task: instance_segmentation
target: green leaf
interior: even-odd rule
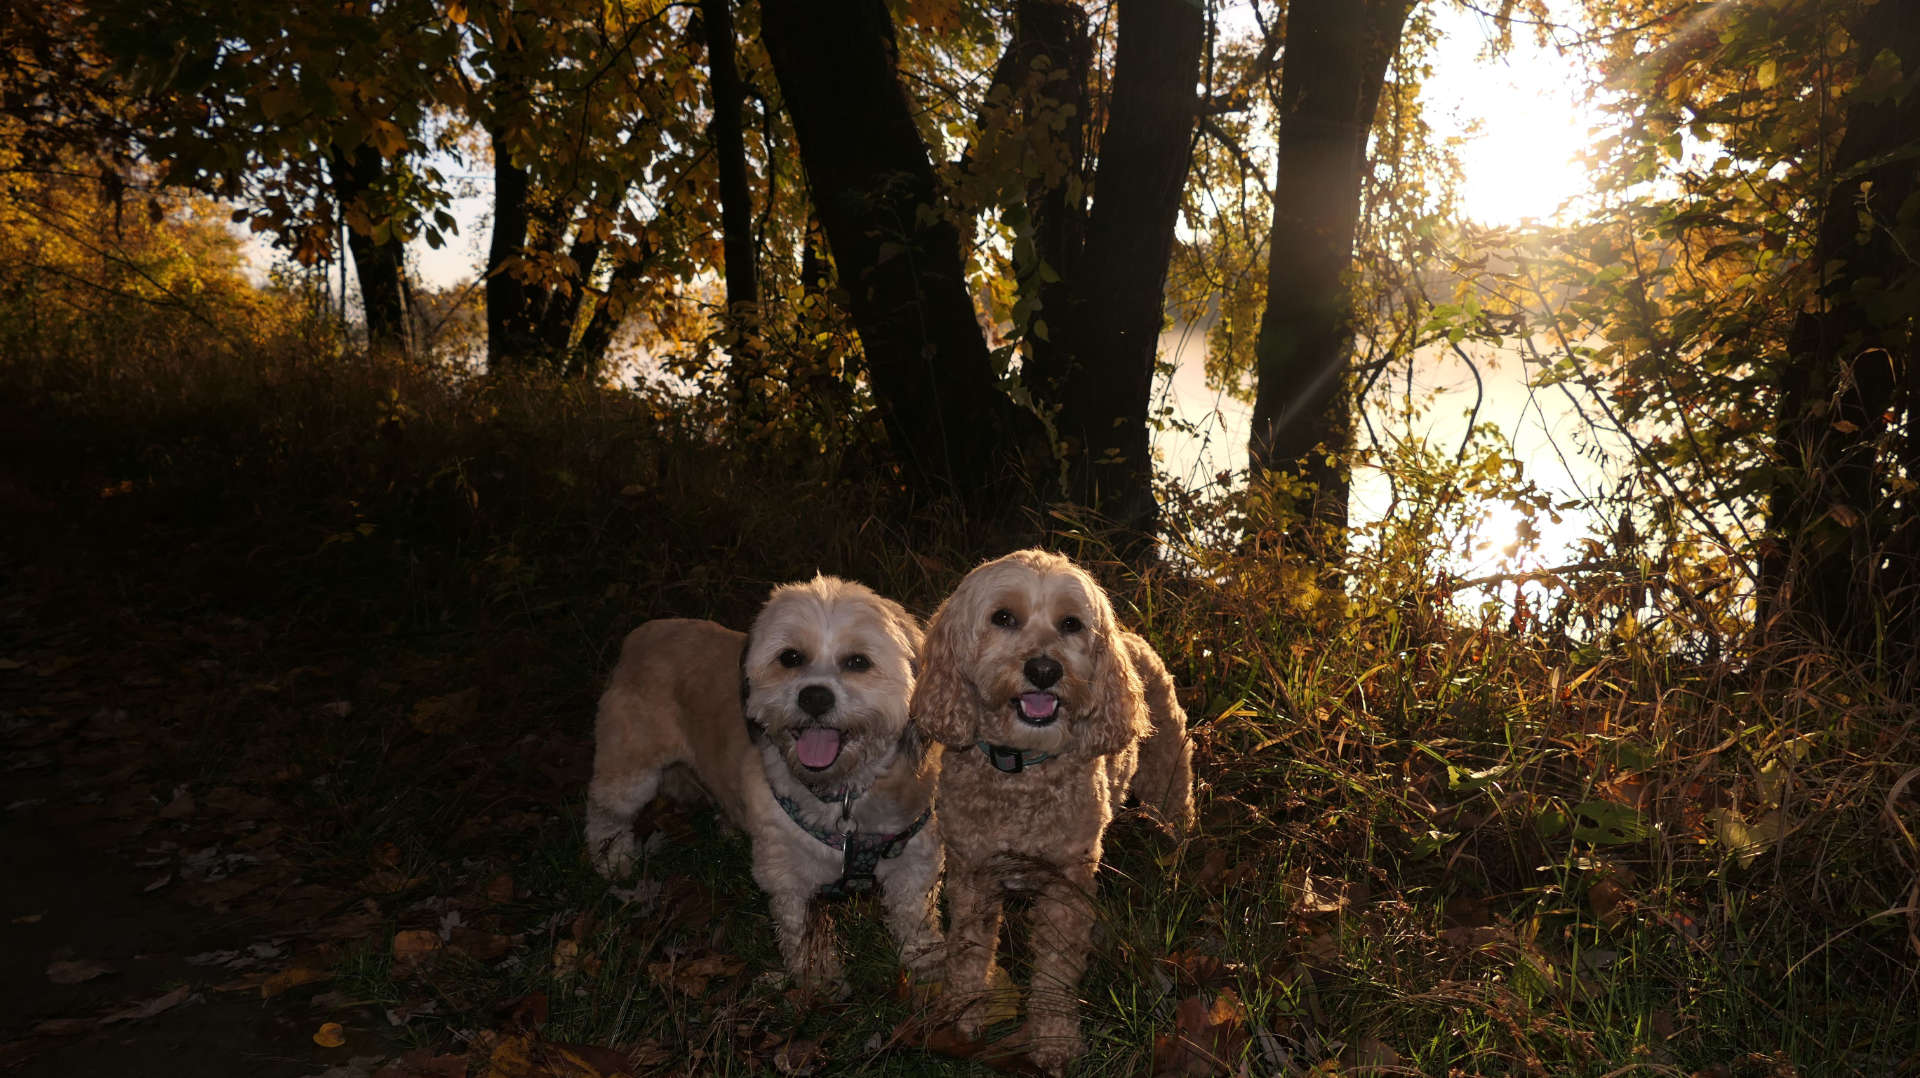
[[[1574,839],[1596,845],[1618,845],[1640,841],[1650,833],[1639,812],[1629,806],[1607,801],[1586,801],[1573,806],[1571,812]]]

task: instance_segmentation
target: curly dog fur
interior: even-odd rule
[[[971,571],[930,620],[911,712],[922,730],[947,746],[936,793],[947,851],[948,940],[947,984],[960,1033],[977,1038],[1002,918],[1004,889],[1033,891],[1033,967],[1024,1037],[1029,1057],[1056,1073],[1081,1053],[1077,990],[1085,969],[1093,919],[1090,902],[1105,829],[1129,791],[1170,826],[1183,832],[1193,824],[1191,757],[1185,719],[1164,664],[1146,640],[1118,626],[1109,598],[1093,579],[1066,557],[1027,549],[987,563]]]

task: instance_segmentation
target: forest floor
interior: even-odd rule
[[[650,612],[714,616],[742,625],[765,593],[765,583],[664,564],[646,571],[665,593],[632,601],[621,584],[580,596],[580,573],[548,588],[517,571],[509,543],[475,553],[420,549],[369,526],[337,488],[251,485],[259,476],[199,470],[188,483],[114,473],[115,446],[85,446],[47,413],[9,413],[0,499],[0,711],[7,789],[0,864],[8,865],[0,969],[0,1072],[47,1076],[122,1073],[352,1078],[484,1074],[497,1078],[667,1073],[813,1073],[848,1052],[861,1070],[913,1068],[892,1036],[918,1009],[893,972],[876,912],[857,905],[842,918],[861,945],[850,972],[864,989],[851,1004],[800,998],[782,984],[763,901],[746,873],[745,842],[704,813],[658,804],[641,818],[647,876],[617,888],[588,871],[579,838],[595,697],[621,635]],[[136,447],[154,432],[120,432]]]
[[[344,991],[339,973],[350,958],[389,953],[395,933],[418,927],[477,960],[502,958],[515,917],[523,850],[567,835],[586,775],[593,655],[572,656],[562,665],[583,675],[548,697],[519,672],[543,668],[549,645],[536,636],[454,641],[365,636],[277,607],[248,550],[216,543],[193,526],[117,529],[91,506],[40,504],[16,487],[15,526],[6,529],[0,621],[0,692],[8,792],[0,862],[8,866],[0,1062],[25,1074],[303,1074],[368,1072],[405,1048],[405,1021]],[[425,880],[408,812],[461,820],[461,856]],[[482,695],[508,730],[497,739],[464,728]]]
[[[854,992],[847,1003],[801,997],[786,985],[742,839],[699,810],[650,809],[638,878],[611,884],[588,869],[580,837],[594,701],[623,634],[648,616],[694,616],[742,626],[773,584],[821,570],[862,578],[924,615],[993,542],[900,514],[801,455],[722,453],[649,401],[576,388],[453,387],[430,373],[313,364],[297,357],[283,366],[94,384],[0,403],[0,736],[6,790],[0,834],[0,1071],[37,1076],[120,1073],[362,1078],[989,1073],[1023,1060],[980,1056],[927,1022],[924,992],[902,982],[875,910],[858,902],[834,911]],[[1634,644],[1573,645],[1431,605],[1417,569],[1334,621],[1299,600],[1301,575],[1275,559],[1225,551],[1209,577],[1099,565],[1125,614],[1167,656],[1195,731],[1199,834],[1177,842],[1135,817],[1116,821],[1095,899],[1098,929],[1083,994],[1089,1047],[1076,1075],[1389,1074],[1786,1076],[1920,1074],[1916,716],[1909,701],[1830,656],[1727,665]],[[1023,933],[1009,929],[1008,966],[1023,974]]]

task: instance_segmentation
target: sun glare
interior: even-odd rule
[[[1512,225],[1527,219],[1553,220],[1567,203],[1590,190],[1589,174],[1577,156],[1589,143],[1596,116],[1581,97],[1579,61],[1516,31],[1511,49],[1501,56],[1483,56],[1491,28],[1483,16],[1459,8],[1438,13],[1443,32],[1432,75],[1422,91],[1427,113],[1436,134],[1450,140],[1461,166],[1460,198],[1463,215],[1483,225]]]

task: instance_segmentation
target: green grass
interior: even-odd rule
[[[748,876],[745,843],[698,810],[655,813],[641,901],[626,902],[586,867],[578,837],[592,703],[622,633],[648,616],[710,616],[741,625],[772,583],[821,570],[858,577],[925,614],[975,561],[1018,537],[905,498],[884,473],[793,453],[775,438],[730,450],[703,406],[582,387],[451,381],[432,372],[270,355],[153,372],[0,364],[0,376],[37,394],[13,415],[12,473],[59,520],[31,556],[92,567],[107,592],[195,627],[246,617],[277,720],[263,724],[236,698],[199,718],[162,770],[197,789],[224,781],[236,746],[264,769],[293,770],[271,790],[296,820],[279,847],[310,877],[352,890],[385,868],[406,885],[370,895],[381,920],[342,956],[337,991],[384,1008],[433,1006],[390,1034],[395,1045],[459,1051],[473,1031],[509,1028],[504,1004],[544,995],[547,1039],[650,1051],[704,1074],[767,1073],[795,1042],[820,1042],[823,1071],[862,1076],[986,1072],[892,1042],[912,1014],[872,908],[837,911],[856,995],[845,1005],[794,999],[780,980],[765,905]],[[1181,500],[1170,545],[1182,555],[1142,573],[1106,558],[1098,536],[1056,519],[1048,541],[1090,562],[1175,671],[1198,743],[1200,829],[1179,844],[1136,819],[1116,823],[1096,900],[1100,927],[1087,980],[1087,1074],[1146,1074],[1184,999],[1233,997],[1219,1042],[1253,1073],[1362,1072],[1429,1074],[1887,1074],[1920,1072],[1913,896],[1920,862],[1915,712],[1883,672],[1817,653],[1759,650],[1722,664],[1683,662],[1681,629],[1650,627],[1600,646],[1508,633],[1502,612],[1458,611],[1431,592],[1426,563],[1363,562],[1340,608],[1304,590],[1312,569],[1206,539],[1222,507]],[[443,954],[412,970],[391,957],[393,931],[437,927],[456,910],[469,929],[510,938],[497,957]],[[717,953],[740,964],[697,992],[661,983],[662,965]],[[437,726],[421,703],[471,690],[471,713]],[[504,873],[514,889],[503,901],[485,890]]]

